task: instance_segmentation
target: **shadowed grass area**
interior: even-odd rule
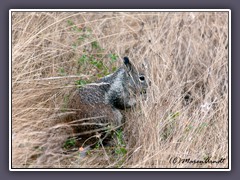
[[[222,12],[86,12],[12,12],[12,166],[16,168],[87,168],[228,168],[228,21],[228,12]],[[110,146],[104,146],[101,141],[92,149],[88,149],[83,155],[72,131],[72,124],[64,121],[69,96],[73,88],[83,86],[115,71],[122,64],[120,57],[128,56],[135,65],[141,65],[145,58],[148,62],[148,77],[151,81],[146,100],[139,99],[138,106],[125,112],[126,121],[123,125],[122,130],[116,130],[112,136],[112,142]],[[196,160],[204,160],[210,158],[217,161],[222,158],[227,158],[223,163],[215,163],[197,164],[187,163],[172,164],[168,161],[174,157]]]

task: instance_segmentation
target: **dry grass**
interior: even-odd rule
[[[86,13],[82,12],[13,12],[12,18],[12,167],[17,168],[28,168],[32,167],[45,168],[80,168],[84,167],[97,168],[101,167],[146,168],[228,168],[228,16],[227,12],[137,12],[133,13],[117,12]],[[115,54],[120,57],[127,56],[137,64],[141,63],[146,57],[149,62],[149,70],[148,75],[151,82],[151,86],[148,91],[148,100],[140,101],[138,107],[125,113],[127,119],[123,130],[127,153],[123,155],[112,153],[105,147],[101,147],[91,150],[89,155],[83,158],[79,156],[79,152],[63,153],[61,149],[63,136],[71,133],[71,127],[67,124],[62,123],[61,118],[55,118],[63,115],[66,98],[66,94],[75,86],[74,82],[80,79],[91,81],[98,78],[102,71],[92,66],[79,67],[78,61],[84,54],[91,55],[95,57],[110,69],[121,65],[121,61],[110,63],[109,54]],[[209,156],[213,161],[226,157],[225,163],[213,164],[186,163],[174,164],[168,162],[172,157],[187,158],[194,160],[203,160]],[[101,49],[92,45],[96,42]]]

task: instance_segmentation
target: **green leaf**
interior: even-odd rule
[[[180,115],[180,113],[178,112],[171,114],[170,117],[172,119],[174,119]]]
[[[66,75],[65,71],[63,67],[61,67],[60,69],[59,67],[59,72],[60,76],[62,76]]]
[[[88,61],[89,59],[89,57],[88,56],[84,54],[84,55],[81,56],[78,60],[78,64],[81,65]]]
[[[76,140],[73,138],[67,140],[66,141],[63,146],[65,149],[69,149],[75,146],[76,144]]]
[[[73,49],[76,49],[77,48],[77,44],[75,42],[72,46]]]
[[[110,59],[111,59],[110,63],[113,63],[117,61],[118,57],[118,55],[114,54],[109,54]]]
[[[84,41],[86,37],[85,35],[81,35],[80,37],[79,35],[78,41]]]
[[[112,72],[115,72],[117,69],[117,67],[112,67]]]
[[[76,80],[75,83],[76,86],[77,84],[77,87],[81,87],[87,84],[87,81],[83,80]]]
[[[91,43],[92,47],[92,48],[97,49],[101,49],[101,48],[98,42],[97,41],[94,41]]]
[[[67,20],[67,22],[69,26],[73,26],[74,24],[74,22],[70,20]]]

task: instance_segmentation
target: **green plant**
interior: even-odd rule
[[[77,84],[77,87],[81,87],[87,84],[88,83],[90,83],[88,81],[84,80],[76,80],[75,83],[76,86]]]
[[[91,35],[92,31],[88,28],[86,31],[86,29],[76,25],[72,20],[67,20],[67,23],[70,28],[68,29],[73,32],[75,33],[73,34],[78,34],[78,38],[75,38],[77,39],[73,42],[72,47],[74,49],[75,49],[84,42],[87,38],[91,37]]]
[[[174,113],[173,112],[170,116],[170,119],[177,119],[175,118],[179,117],[180,113],[178,112]]]
[[[67,24],[70,26],[73,26],[74,24],[75,23],[71,20],[67,20]]]
[[[100,50],[102,50],[102,49],[98,42],[96,41],[95,41],[91,42],[91,44],[92,48]]]
[[[92,42],[90,43],[84,44],[83,54],[77,59],[78,69],[77,67],[78,71],[79,74],[83,72],[89,72],[88,76],[89,75],[93,75],[92,77],[90,76],[89,81],[83,80],[78,80],[74,83],[78,86],[76,87],[81,87],[87,84],[88,83],[96,80],[96,77],[101,78],[117,70],[116,66],[113,66],[113,63],[117,61],[118,55],[117,55],[113,53],[107,55],[110,59],[109,64],[104,62],[103,60],[106,55],[103,55],[106,53],[103,53],[104,49],[100,44],[95,38],[92,33],[92,29],[89,27],[84,26],[83,28],[82,28],[78,26],[71,20],[67,20],[68,27],[69,25],[70,27],[70,31],[74,31],[74,35],[78,34],[78,35],[77,39],[73,42],[72,46],[73,50],[78,48],[78,46],[82,45],[87,42]],[[59,70],[61,75],[65,75],[66,74],[63,68]],[[92,70],[96,73],[93,74],[89,74],[93,71]]]
[[[105,67],[102,66],[104,66],[102,61],[94,59],[93,59],[89,62],[98,69],[101,70]]]
[[[83,30],[81,28],[77,27],[75,23],[71,20],[67,20],[68,27],[69,26],[70,26],[72,31],[82,32],[81,31]]]
[[[122,130],[118,130],[113,134],[115,134],[117,141],[115,149],[115,153],[118,155],[122,156],[126,155],[127,151],[126,149],[126,145],[124,141],[123,131]]]
[[[116,157],[118,160],[117,166],[118,168],[121,167],[124,162],[125,162],[127,153],[126,145],[124,140],[123,131],[120,129],[116,131],[115,130],[114,134],[116,138],[116,144],[114,148],[114,153],[116,156]]]
[[[84,71],[85,72],[91,72],[90,68],[95,70],[96,74],[95,73],[93,77],[90,77],[90,81],[92,81],[96,80],[96,77],[100,78],[110,74],[115,71],[116,71],[117,67],[112,64],[117,61],[118,55],[114,53],[108,54],[107,57],[111,59],[105,63],[104,63],[103,59],[105,58],[106,54],[105,52],[104,54],[104,49],[99,42],[92,33],[92,29],[89,27],[83,26],[85,27],[80,27],[75,24],[72,20],[67,20],[68,27],[69,25],[70,27],[70,31],[74,31],[74,35],[78,34],[78,36],[74,42],[73,41],[72,48],[76,50],[79,46],[84,45],[83,48],[83,53],[77,60],[78,68],[78,72],[80,73]],[[87,83],[82,80],[78,80],[75,84],[80,87],[86,84]]]
[[[65,70],[62,66],[60,69],[59,67],[59,75],[61,76],[65,76],[66,74]]]
[[[89,57],[85,54],[83,54],[78,60],[78,64],[81,65],[82,65],[88,61],[89,59]]]
[[[67,139],[64,144],[63,147],[63,148],[67,150],[73,148],[76,144],[76,139],[72,138],[68,139]]]
[[[113,53],[114,54],[110,54],[108,55],[111,60],[110,62],[113,63],[117,61],[118,57],[118,55],[117,55]]]
[[[115,67],[112,67],[112,72],[115,72],[117,68],[118,67],[113,66]]]

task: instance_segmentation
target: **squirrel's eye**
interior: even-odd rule
[[[139,78],[142,82],[143,80],[144,82],[145,78],[144,76],[140,76]]]

